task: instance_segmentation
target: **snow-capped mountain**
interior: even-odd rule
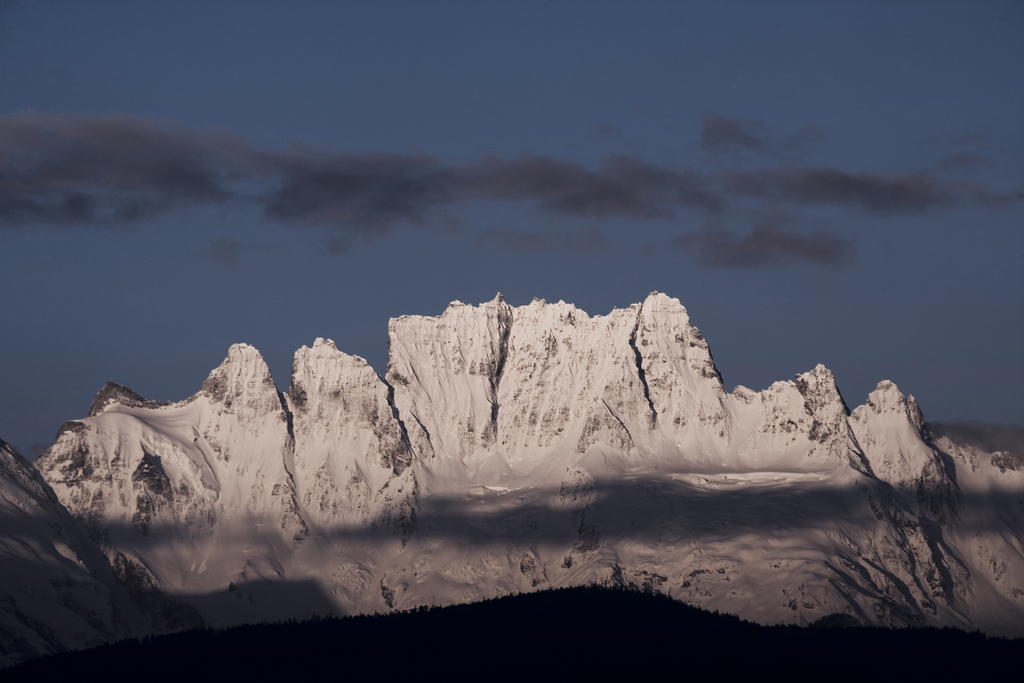
[[[863,405],[849,412],[830,373],[823,365],[757,393],[741,386],[727,392],[703,338],[679,301],[655,292],[642,303],[595,317],[563,302],[512,307],[500,297],[476,307],[454,302],[438,317],[402,316],[388,325],[389,361],[383,380],[364,362],[322,339],[296,352],[289,391],[279,393],[258,351],[236,344],[193,397],[179,403],[155,404],[114,383],[101,389],[87,417],[67,423],[37,465],[57,496],[102,548],[121,580],[145,586],[162,608],[142,611],[217,625],[327,613],[369,612],[476,600],[516,592],[597,582],[636,585],[763,623],[808,623],[837,612],[870,624],[955,626],[1024,636],[1024,464],[1009,453],[986,453],[930,435],[915,400],[883,381]]]
[[[37,471],[6,443],[0,440],[0,668],[42,655],[102,644],[112,639],[146,635],[152,629],[117,581],[105,557],[61,504]]]

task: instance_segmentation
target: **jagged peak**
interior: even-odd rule
[[[460,316],[473,315],[477,312],[486,312],[505,309],[512,309],[499,292],[493,300],[481,303],[475,306],[458,300],[451,301],[441,315],[435,316],[413,315],[404,315],[389,319],[389,330],[396,322],[415,320],[434,320],[447,319],[453,316]]]
[[[482,308],[491,305],[498,305],[506,303],[503,295],[499,292],[497,292],[495,297],[490,301],[482,303],[475,307],[471,304],[468,304],[459,300],[453,300],[448,304],[448,308],[459,308],[463,307],[478,308]]]
[[[892,413],[903,414],[920,431],[924,430],[925,421],[922,410],[913,396],[904,396],[896,384],[888,380],[882,380],[876,386],[875,390],[868,395],[865,406],[875,414]]]
[[[681,313],[688,319],[688,314],[685,308],[679,299],[653,290],[644,301],[642,305],[645,307],[651,306],[659,309],[676,311]]]
[[[545,298],[535,297],[525,306],[511,307],[500,292],[492,300],[475,305],[456,300],[451,301],[443,312],[439,316],[404,315],[389,319],[389,330],[396,322],[418,319],[422,320],[437,319],[444,319],[454,316],[474,315],[478,312],[489,313],[495,311],[506,310],[511,313],[515,311],[527,311],[541,309],[566,309],[593,319],[604,317],[599,315],[592,316],[575,305],[561,300],[555,303],[549,303]],[[609,315],[632,313],[637,314],[644,310],[654,313],[662,312],[671,316],[680,323],[691,327],[695,332],[697,338],[701,338],[699,330],[690,323],[688,312],[679,299],[654,290],[643,302],[636,302],[625,308],[613,307]]]
[[[235,343],[229,347],[227,356],[223,364],[253,363],[266,365],[259,351],[255,347],[245,343]]]
[[[322,347],[328,347],[337,351],[337,347],[334,341],[330,339],[326,339],[321,337],[317,337],[314,342],[312,348],[315,349]]]
[[[520,314],[537,315],[542,311],[546,311],[555,316],[563,316],[570,312],[575,316],[581,316],[589,318],[589,316],[586,312],[581,310],[573,304],[560,300],[554,303],[549,303],[545,299],[534,297],[532,301],[527,305],[514,308],[513,311]]]
[[[849,409],[839,390],[833,374],[827,367],[820,363],[810,371],[796,375],[794,379],[796,385],[812,413],[816,413],[824,407],[830,404],[836,404],[841,405],[844,414],[849,414]]]
[[[684,330],[688,328],[693,331],[693,339],[699,344],[704,341],[698,329],[692,325],[687,311],[678,299],[658,292],[653,292],[641,303],[630,308],[639,308],[638,312],[641,317],[650,321],[656,321],[659,326],[666,325]],[[685,331],[684,335],[689,336]]]
[[[311,347],[303,346],[296,350],[293,358],[292,375],[293,385],[296,377],[296,373],[301,366],[305,366],[318,361],[324,361],[328,363],[352,364],[361,366],[368,365],[367,361],[360,356],[347,354],[337,348],[334,340],[317,337]]]
[[[874,391],[879,392],[884,392],[889,393],[894,392],[898,393],[902,396],[897,385],[893,382],[889,380],[885,379],[878,382]]]
[[[803,382],[811,386],[816,386],[821,383],[826,387],[835,387],[835,381],[834,376],[830,370],[819,362],[813,369],[804,373],[800,373],[795,376],[798,383]]]
[[[259,391],[271,392],[276,396],[276,388],[268,366],[259,351],[253,346],[243,343],[236,343],[229,347],[227,356],[221,364],[212,371],[199,391],[216,401],[222,400],[226,395],[239,395],[255,388]]]
[[[465,320],[496,315],[511,314],[512,308],[499,296],[492,300],[475,306],[456,301],[450,303],[441,316],[411,316],[412,318],[424,320],[434,319],[444,321],[447,325],[449,320]],[[410,316],[403,316],[403,318],[409,318]]]
[[[321,395],[333,391],[336,395],[339,388],[353,381],[359,383],[368,377],[362,373],[367,373],[377,381],[382,382],[363,357],[347,354],[339,350],[331,339],[317,338],[312,347],[302,346],[295,352],[291,372],[291,383],[288,391],[293,407],[301,411],[320,400]]]
[[[866,404],[874,413],[879,414],[885,412],[901,412],[906,411],[907,407],[906,398],[900,391],[896,384],[888,380],[883,380],[878,382],[875,389],[868,395]]]
[[[336,359],[342,361],[353,362],[357,364],[367,364],[366,360],[359,356],[348,354],[338,349],[336,343],[332,340],[319,337],[318,336],[311,347],[305,346],[300,347],[295,353],[293,357],[293,374],[295,366],[301,362],[307,362],[311,359]]]
[[[261,379],[270,378],[270,370],[261,354],[255,347],[242,343],[237,343],[229,347],[228,354],[220,367],[231,371],[237,376],[257,376]]]
[[[653,342],[671,357],[685,359],[690,372],[695,373],[703,380],[710,380],[716,389],[725,392],[721,374],[716,366],[709,346],[698,328],[692,324],[685,308],[678,299],[653,291],[644,301],[631,307],[637,316],[636,325],[631,342],[638,356],[644,355],[643,347]]]
[[[114,404],[119,404],[126,407],[137,407],[154,408],[168,405],[167,403],[159,402],[146,399],[128,387],[112,382],[107,382],[96,394],[89,408],[88,416],[92,417],[98,415]]]

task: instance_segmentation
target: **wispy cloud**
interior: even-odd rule
[[[789,136],[777,136],[769,134],[766,123],[757,120],[728,118],[712,113],[703,115],[702,124],[701,147],[709,154],[734,156],[738,153],[749,153],[774,159],[794,161],[814,151],[823,138],[823,133],[819,128],[809,125],[797,133]]]
[[[530,203],[550,214],[574,216],[674,217],[676,210],[721,211],[725,202],[700,174],[678,170],[625,155],[611,155],[594,170],[573,162],[531,155],[508,159],[491,155],[471,164],[449,164],[429,155],[341,154],[320,149],[296,147],[280,152],[261,149],[241,138],[225,132],[198,132],[179,125],[124,116],[90,117],[25,115],[0,118],[0,221],[4,224],[105,225],[135,222],[173,208],[245,198],[261,203],[266,216],[277,221],[337,227],[361,236],[386,234],[399,223],[422,223],[450,206],[475,201]]]
[[[983,168],[995,168],[995,163],[985,155],[965,152],[959,152],[944,157],[935,164],[940,169],[948,171],[968,171]]]
[[[324,225],[348,225],[358,230],[386,230],[400,222],[421,224],[440,210],[456,204],[474,201],[531,203],[549,214],[584,217],[672,218],[678,209],[719,212],[725,204],[701,175],[662,167],[631,156],[611,155],[594,171],[575,163],[527,154],[511,160],[491,155],[473,164],[450,165],[428,156],[369,155],[363,156],[339,155],[317,156],[291,155],[282,162],[283,185],[268,198],[267,214],[283,221],[301,221]]]
[[[935,208],[946,208],[965,201],[978,201],[978,197],[965,192],[963,187],[922,173],[904,174],[851,173],[828,167],[799,167],[786,166],[747,171],[735,170],[723,172],[720,176],[723,187],[728,193],[775,201],[785,201],[803,204],[826,204],[855,207],[878,213],[895,212],[920,212]]]
[[[513,158],[490,155],[468,163],[453,163],[425,154],[347,154],[313,146],[266,149],[228,131],[198,131],[177,123],[121,115],[87,116],[22,114],[0,118],[0,227],[37,226],[130,226],[175,209],[235,202],[257,206],[267,219],[284,225],[308,225],[325,230],[330,252],[342,253],[363,242],[388,236],[407,225],[428,225],[442,232],[460,206],[476,203],[527,205],[543,216],[595,219],[672,220],[684,212],[722,222],[751,204],[830,205],[874,212],[920,212],[967,204],[995,207],[1022,200],[1019,192],[1005,196],[982,187],[921,174],[852,173],[834,168],[785,165],[756,169],[727,168],[711,173],[697,172],[621,154],[607,156],[595,167],[560,159],[528,154]],[[838,263],[848,252],[839,241],[778,224],[760,225],[742,238],[724,228],[683,239],[680,244],[697,252],[706,264],[776,263],[787,259],[818,263]],[[746,150],[767,159],[790,160],[817,134],[811,127],[789,137],[769,136],[763,123],[706,115],[701,144],[710,151]],[[601,232],[544,230],[523,234],[492,229],[481,234],[478,242],[502,250],[580,250],[596,253],[605,248]],[[239,262],[242,243],[223,237],[210,245],[208,258],[229,265]],[[970,163],[970,159],[949,157],[947,165]]]
[[[225,201],[232,196],[229,185],[250,175],[257,166],[255,150],[244,140],[227,132],[199,132],[177,124],[123,116],[89,117],[26,115],[0,118],[0,225],[30,224],[81,225],[135,223],[182,204],[207,204]]]
[[[752,268],[798,264],[808,264],[838,267],[846,264],[854,256],[854,249],[851,243],[843,237],[821,230],[803,234],[796,230],[764,225],[756,227],[747,234],[741,236],[722,226],[709,227],[698,232],[677,236],[670,241],[673,245],[693,255],[695,262],[703,267]]]

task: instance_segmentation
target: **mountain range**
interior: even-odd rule
[[[653,292],[644,302],[597,317],[562,302],[511,307],[501,296],[475,307],[455,301],[438,317],[403,316],[388,323],[388,367],[383,375],[324,338],[296,351],[288,391],[279,391],[260,353],[250,345],[234,344],[192,397],[172,404],[148,400],[113,382],[100,389],[86,417],[64,423],[53,445],[32,465],[4,444],[0,450],[0,664],[147,633],[327,615],[362,614],[469,602],[548,588],[596,584],[630,586],[763,624],[810,624],[826,618],[879,626],[948,626],[1006,636],[1024,636],[1024,457],[932,431],[915,399],[883,380],[862,405],[849,410],[830,371],[821,365],[757,393],[740,385],[727,391],[705,340],[678,300]]]

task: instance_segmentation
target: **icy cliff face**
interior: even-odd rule
[[[162,585],[178,586],[179,567],[191,565],[196,556],[233,547],[226,537],[234,530],[267,525],[286,531],[289,543],[299,543],[309,534],[295,501],[289,419],[263,358],[254,348],[241,344],[232,346],[223,364],[211,372],[198,393],[186,401],[154,407],[134,401],[94,401],[94,416],[64,424],[54,445],[36,463],[68,508],[87,522],[87,526],[110,537],[111,547],[124,552],[129,561],[136,561]],[[145,562],[133,548],[149,536],[173,541],[160,546],[159,561]]]
[[[415,418],[412,424],[407,423],[416,450],[421,459],[429,460],[439,456],[452,467],[472,467],[493,448],[497,437],[498,390],[507,356],[512,308],[499,295],[495,300],[476,308],[455,301],[439,318],[404,316],[390,322],[388,332],[389,358],[387,379],[395,389],[395,400],[400,414],[408,414]]]
[[[303,347],[296,352],[292,373],[292,383],[287,397],[293,423],[297,481],[303,509],[321,527],[366,525],[395,512],[410,532],[412,527],[412,504],[408,499],[416,487],[410,475],[403,475],[410,467],[412,454],[407,435],[390,401],[390,389],[363,359],[340,352],[331,340],[317,339],[312,348]],[[396,491],[404,485],[409,491],[409,496],[397,497]]]
[[[1024,635],[1024,466],[932,437],[915,402],[886,381],[850,414],[831,373],[823,365],[757,393],[741,386],[726,392],[706,341],[677,300],[654,292],[642,303],[594,317],[564,302],[511,307],[502,297],[476,307],[454,302],[438,317],[403,316],[388,325],[389,361],[383,380],[364,362],[321,338],[296,353],[289,390],[280,394],[256,349],[238,344],[190,400],[166,404],[151,402],[116,384],[102,388],[87,418],[68,423],[38,465],[63,504],[90,530],[122,580],[144,586],[153,613],[178,615],[165,629],[199,617],[216,625],[323,613],[351,613],[467,601],[546,587],[596,582],[635,585],[765,623],[807,623],[836,612],[876,625],[942,624]]]
[[[892,382],[882,380],[868,397],[866,404],[857,408],[851,415],[850,425],[875,475],[892,486],[905,497],[909,506],[944,524],[956,520],[963,505],[963,498],[938,450],[930,442],[930,436],[925,432],[923,415],[913,396],[905,397]]]
[[[325,601],[316,586],[295,596],[280,596],[260,606],[234,599],[239,586],[306,575],[330,560],[323,547],[333,531],[380,525],[406,539],[415,526],[415,484],[407,471],[411,455],[404,434],[389,402],[389,389],[361,359],[341,354],[330,341],[318,340],[312,349],[304,347],[296,353],[293,387],[287,396],[279,393],[264,361],[255,348],[240,343],[231,347],[224,362],[210,374],[196,395],[179,403],[153,404],[122,387],[104,387],[89,418],[67,423],[37,465],[63,501],[100,543],[120,577],[160,593],[150,612],[175,615],[171,622],[156,625],[166,630],[202,623],[201,614],[188,606],[199,604],[210,623],[222,624],[314,613]]]
[[[37,471],[4,442],[0,440],[0,667],[8,666],[37,656],[101,644],[112,639],[143,636],[150,632],[147,623],[117,582],[106,559],[59,502]]]

